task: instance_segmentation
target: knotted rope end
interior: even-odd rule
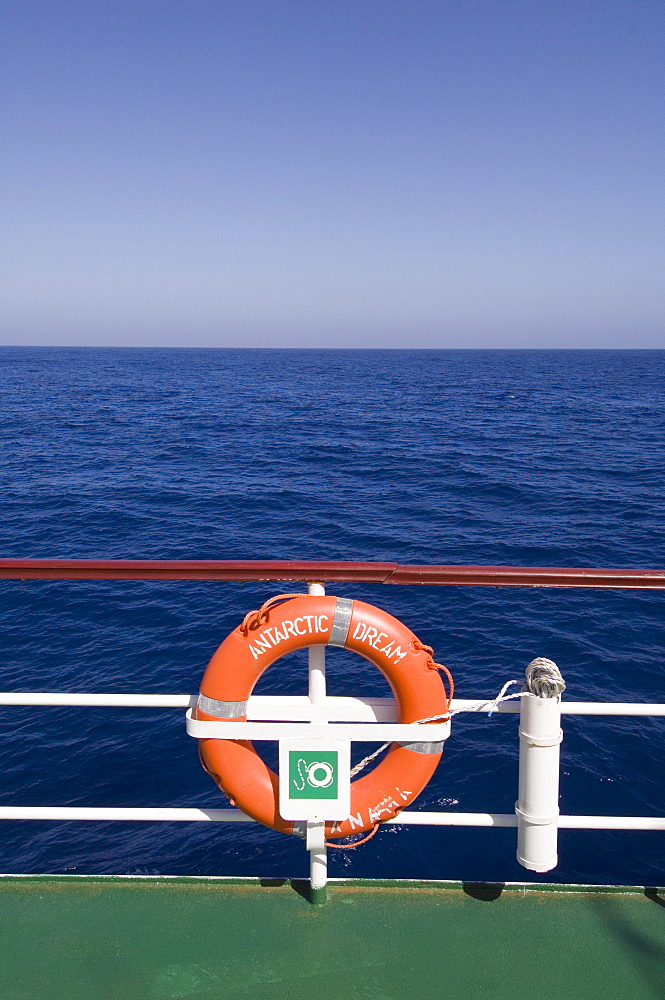
[[[544,657],[535,657],[526,668],[526,691],[540,698],[551,698],[560,697],[566,686],[558,667],[554,661]]]

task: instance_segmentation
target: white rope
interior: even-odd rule
[[[505,683],[498,694],[493,700],[468,708],[460,708],[450,713],[451,716],[467,711],[474,712],[482,712],[486,710],[489,718],[495,712],[501,703],[510,700],[521,698],[523,691],[509,695],[506,694],[507,690],[512,686],[521,682],[514,679]]]
[[[544,657],[537,657],[529,663],[526,669],[526,685],[517,693],[507,694],[508,689],[522,681],[514,679],[507,681],[494,699],[468,707],[464,707],[445,713],[418,720],[414,724],[422,724],[448,719],[463,712],[486,712],[490,718],[501,703],[520,698],[525,694],[532,694],[540,698],[560,697],[566,686],[558,667],[553,661]],[[351,770],[349,777],[353,778],[390,745],[390,740],[367,756]]]
[[[516,680],[510,680],[504,684],[497,696],[492,700],[470,707],[464,707],[445,713],[414,721],[414,724],[422,724],[449,719],[453,716],[462,712],[482,712],[489,709],[487,716],[491,716],[501,702],[522,697],[523,691],[510,695],[505,694],[511,686],[521,682]],[[351,779],[390,745],[390,740],[366,757],[350,771]]]
[[[553,661],[544,657],[537,657],[530,662],[526,668],[526,690],[540,698],[549,698],[560,697],[566,686],[558,667]]]
[[[389,746],[391,741],[388,741],[382,745],[375,751],[366,757],[350,771],[350,778],[352,778],[362,770],[369,763]]]

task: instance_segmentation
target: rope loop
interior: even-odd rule
[[[434,652],[433,647],[423,643],[417,639],[414,639],[412,644],[415,650],[421,650],[427,652],[429,656],[433,658]]]
[[[253,631],[269,620],[269,611],[274,605],[290,599],[309,596],[308,594],[302,593],[289,593],[276,595],[264,602],[260,609],[248,612],[243,621],[239,627],[241,633],[246,636],[249,631]]]
[[[427,652],[429,658],[425,668],[432,670],[437,670],[441,672],[447,677],[449,692],[446,692],[447,704],[448,711],[453,698],[454,690],[454,682],[450,671],[442,664],[437,663],[434,659],[434,651],[432,647],[415,638],[412,644],[415,650]],[[437,718],[446,718],[444,716]]]
[[[369,841],[378,831],[380,823],[375,823],[374,827],[366,836],[361,839],[351,843],[342,844],[338,844],[328,841],[323,842],[327,848],[343,849],[350,849],[355,848]]]
[[[433,667],[444,674],[448,681],[447,706],[449,712],[453,698],[454,692],[454,681],[452,675],[446,666],[442,664],[434,663]],[[445,689],[445,682],[444,687]]]

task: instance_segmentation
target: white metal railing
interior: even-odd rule
[[[405,810],[386,822],[390,824],[474,827],[517,827],[517,859],[524,868],[545,873],[556,866],[559,829],[632,830],[665,831],[665,817],[645,817],[560,815],[558,810],[560,721],[561,714],[665,716],[665,704],[562,703],[559,697],[540,698],[528,693],[517,700],[499,703],[453,699],[451,711],[520,713],[519,791],[514,814]],[[248,738],[257,728],[262,739],[293,735],[293,730],[308,730],[311,737],[339,729],[355,730],[356,738],[384,741],[417,726],[395,726],[396,706],[393,699],[327,697],[325,690],[325,647],[313,647],[310,651],[310,696],[251,696],[248,702],[247,723],[222,722],[226,738]],[[84,807],[40,806],[1,806],[0,820],[195,822],[252,822],[251,818],[236,809]],[[186,708],[190,735],[198,736],[190,708],[196,703],[197,695],[53,693],[0,693],[0,705],[94,707]],[[324,822],[306,821],[306,847],[310,856],[311,902],[320,903],[326,901],[327,853]],[[433,725],[428,724],[428,737]]]
[[[2,806],[0,810],[0,820],[104,821],[137,822],[220,822],[243,823],[255,822],[237,809],[165,807],[138,808],[108,807],[54,807]],[[406,811],[384,822],[389,825],[416,825],[513,828],[518,826],[518,817],[513,813],[471,813],[436,811]],[[558,815],[557,825],[559,829],[619,830],[665,831],[665,817],[635,817],[579,815]]]
[[[558,692],[530,686],[529,673],[537,661],[528,666],[526,693],[505,702],[454,698],[450,712],[519,714],[519,792],[513,813],[484,813],[407,810],[384,822],[388,824],[517,828],[517,858],[524,867],[543,873],[557,864],[558,829],[621,830],[665,830],[665,817],[562,815],[558,814],[560,721],[562,715],[665,717],[665,704],[577,702],[562,702],[559,695],[564,685],[556,665],[547,660],[561,682]],[[310,595],[325,595],[325,585],[309,580],[364,580],[384,583],[498,586],[563,586],[665,589],[665,571],[565,570],[549,568],[400,566],[396,564],[316,563],[162,563],[74,560],[0,560],[0,576],[7,578],[90,579],[152,579],[307,580]],[[0,705],[186,709],[188,732],[197,738],[214,733],[215,738],[273,739],[306,731],[308,737],[343,733],[349,739],[388,741],[421,735],[416,726],[398,725],[394,699],[328,697],[326,693],[326,648],[317,646],[309,649],[309,696],[250,696],[246,722],[202,722],[191,717],[198,695],[36,692],[0,692]],[[223,822],[243,823],[254,821],[236,808],[126,808],[43,806],[2,806],[0,820]],[[312,902],[323,902],[328,872],[323,822],[306,821],[306,846],[310,854]],[[450,722],[428,727],[428,738],[446,739]]]
[[[144,708],[190,708],[196,705],[198,695],[176,694],[50,692],[0,692],[0,705]],[[388,722],[396,718],[394,698],[378,698],[325,697],[326,717],[331,721],[350,719],[349,713],[353,713],[353,721]],[[308,696],[271,696],[253,695],[249,698],[247,719],[251,721],[268,720],[313,721],[312,704]],[[628,716],[665,717],[665,704],[651,703],[562,702],[560,706],[561,715]],[[479,713],[520,714],[520,705],[517,701],[503,703],[494,708],[488,700],[453,698],[451,710]]]
[[[0,806],[0,820],[34,820],[214,822],[253,822],[248,816],[233,808],[117,808]],[[56,692],[0,692],[0,706],[102,707],[173,709],[188,709],[196,705],[197,695],[175,694]],[[325,721],[345,720],[353,723],[392,722],[396,717],[396,706],[393,698],[324,697],[317,710]],[[405,810],[393,819],[387,820],[387,824],[492,827],[517,827],[517,814]],[[274,696],[254,695],[249,699],[247,717],[250,722],[288,721],[311,722],[314,714],[309,696]],[[631,830],[665,830],[665,817],[641,817],[574,815],[558,815],[557,826],[562,829]],[[582,702],[560,702],[561,715],[626,716],[665,717],[665,704]],[[488,701],[469,699],[453,699],[451,709],[487,714],[491,707]],[[501,703],[493,710],[499,714],[520,714],[520,701]]]
[[[558,829],[665,830],[665,817],[561,816],[558,811],[560,722],[561,714],[665,716],[665,704],[562,702],[559,696],[538,697],[529,690],[517,700],[499,702],[453,699],[451,712],[491,712],[520,714],[519,791],[514,814],[413,811],[407,809],[386,822],[390,824],[493,827],[518,827],[517,859],[524,867],[543,873],[556,866]],[[187,730],[191,736],[236,739],[278,739],[283,736],[316,737],[335,734],[344,738],[376,741],[418,739],[423,730],[416,725],[398,725],[394,699],[331,697],[326,696],[325,646],[309,647],[309,696],[250,696],[246,722],[202,722],[191,717],[197,695],[0,692],[0,705],[147,708],[178,708],[187,710]],[[0,820],[136,821],[203,822],[251,822],[250,817],[235,809],[39,807],[0,806]],[[327,880],[327,857],[324,822],[306,821],[306,846],[309,853],[312,901],[323,902]],[[442,740],[449,736],[450,720],[441,724],[428,724],[428,738]],[[326,593],[322,583],[308,583],[309,594],[318,596]],[[548,662],[562,680],[552,661],[533,661],[526,675],[536,662]]]

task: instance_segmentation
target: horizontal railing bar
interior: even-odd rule
[[[665,704],[659,703],[621,703],[599,702],[576,702],[562,700],[560,707],[561,714],[568,715],[623,716],[665,716]],[[520,704],[519,699],[501,703],[494,709],[491,701],[462,699],[452,699],[451,710],[482,713],[497,712],[501,714],[520,714]]]
[[[82,692],[0,692],[0,705],[95,707],[148,708],[189,708],[196,704],[198,695],[134,694],[125,694]]]
[[[208,581],[292,581],[385,582],[397,567],[396,563],[366,562],[305,561],[181,560],[99,560],[77,559],[0,559],[0,578],[13,579],[177,580]]]
[[[0,692],[0,705],[145,708],[190,708],[196,705],[198,695],[134,694],[71,692]],[[323,707],[329,706],[329,717],[331,721],[391,722],[396,720],[396,706],[393,698],[370,698],[328,697]],[[308,721],[311,717],[311,703],[307,696],[285,696],[255,695],[248,700],[248,721],[270,720],[275,721]],[[571,702],[561,701],[561,714],[623,716],[665,716],[665,704],[639,703]],[[492,700],[464,699],[452,699],[451,710],[482,713],[519,714],[519,700],[505,702],[492,709]]]
[[[577,702],[571,702],[561,701],[561,713],[573,715],[618,716],[665,716],[665,704],[629,703]]]
[[[640,830],[665,831],[665,817],[638,817],[565,815],[560,817],[557,826],[561,829],[585,829],[608,830]]]
[[[5,806],[0,808],[0,820],[41,820],[64,821],[177,822],[254,822],[250,817],[238,810],[230,808],[210,809],[188,808],[146,808],[86,807],[19,807]]]
[[[434,742],[446,740],[450,734],[450,722],[432,723],[426,725],[390,723],[365,722],[339,723],[293,722],[283,721],[243,722],[228,720],[203,721],[192,718],[191,709],[187,714],[186,724],[187,732],[191,737],[202,739],[259,740],[275,741],[284,738],[305,740],[327,738],[366,742],[398,741],[403,742]]]
[[[80,807],[4,806],[0,808],[0,820],[63,821],[171,822],[254,822],[250,817],[236,809]],[[479,827],[517,827],[517,817],[512,813],[477,813],[418,811],[405,810],[385,823],[393,825],[425,825]],[[560,815],[558,819],[558,828],[563,829],[628,830],[665,831],[665,817],[635,817],[579,815]]]
[[[450,826],[487,827],[517,827],[517,818],[514,813],[503,814],[483,813],[466,813],[430,811],[411,811],[405,810],[394,817],[385,821],[387,824],[400,825],[427,825]]]
[[[137,694],[52,692],[0,692],[0,705],[112,707],[135,708],[189,708],[197,705],[198,695]],[[391,698],[372,698],[328,697],[323,704],[331,721],[394,722],[397,718],[395,701]],[[308,696],[288,696],[252,695],[248,704],[248,719],[252,721],[265,720],[280,721],[285,720],[310,721],[312,717],[312,704]],[[320,709],[317,705],[317,720]]]
[[[414,566],[399,566],[384,583],[407,585],[437,585],[505,587],[594,588],[644,589],[665,589],[665,571],[659,570],[537,567],[495,566]]]
[[[351,721],[384,723],[397,721],[397,708],[394,698],[378,698],[326,696],[313,708],[309,696],[268,696],[254,695],[248,700],[248,721],[270,720],[275,721],[314,721],[321,722],[323,718],[333,722]]]
[[[367,582],[410,585],[443,585],[580,588],[665,589],[665,570],[635,569],[440,565],[401,565],[395,562],[192,560],[7,559],[0,559],[0,579],[188,580],[193,581],[271,581]]]
[[[459,826],[479,826],[514,827],[518,825],[518,818],[514,813],[503,814],[405,811],[385,822],[392,824]],[[635,817],[580,815],[559,815],[557,825],[561,829],[631,830],[642,830],[665,831],[665,817]]]

